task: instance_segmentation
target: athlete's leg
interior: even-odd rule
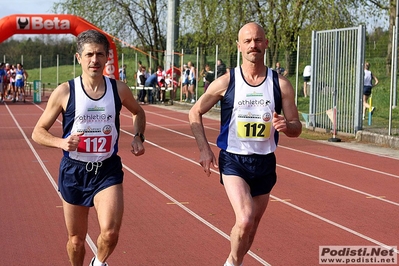
[[[79,266],[83,265],[84,258],[85,254],[85,240],[87,232],[88,224],[88,215],[89,209],[88,207],[73,205],[63,201],[64,216],[68,234],[67,250],[70,262],[72,266]]]
[[[370,106],[368,103],[369,96],[367,95],[363,95],[363,118],[364,120],[366,108],[369,108]]]
[[[2,99],[5,98],[5,94],[4,93],[5,87],[3,83],[4,82],[0,82],[0,101],[4,100]]]
[[[25,83],[22,83],[22,87],[21,85],[20,89],[22,96],[21,96],[23,101],[25,102],[26,97],[25,94]]]
[[[100,227],[100,234],[97,240],[97,244],[98,250],[97,257],[100,262],[105,262],[114,250],[117,244],[122,220],[124,206],[123,199],[123,189],[122,184],[118,184],[107,188],[99,192],[94,198],[94,204],[97,211],[98,219]]]
[[[235,224],[232,229],[230,237],[231,245],[231,250],[228,259],[229,263],[236,265],[241,265],[245,255],[250,248],[254,239],[257,228],[261,218],[267,206],[269,194],[258,196],[253,198],[250,193],[250,189],[247,183],[240,177],[228,175],[228,176],[222,175],[223,181],[226,192],[234,211],[236,219]]]

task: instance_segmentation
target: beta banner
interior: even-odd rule
[[[16,14],[14,15],[7,16],[0,19],[0,43],[15,34],[72,34],[76,36],[82,32],[91,29],[97,30],[103,33],[108,39],[110,43],[109,58],[103,74],[112,78],[119,79],[118,64],[118,58],[115,44],[112,39],[108,34],[82,18],[74,15],[52,14]]]

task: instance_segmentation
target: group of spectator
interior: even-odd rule
[[[183,100],[187,102],[196,103],[195,93],[197,77],[196,76],[196,70],[192,62],[190,61],[183,66],[183,74],[181,80],[183,86],[182,87]],[[209,85],[214,81],[215,77],[215,73],[211,69],[210,64],[206,64],[200,73],[204,83],[204,93],[205,93]],[[217,60],[216,78],[217,78],[225,74],[228,70],[224,62],[221,59]]]
[[[147,102],[151,104],[158,102],[164,103],[166,99],[165,98],[166,91],[168,88],[171,92],[171,96],[170,103],[173,104],[173,100],[175,96],[176,90],[179,85],[179,79],[181,75],[180,69],[176,67],[170,67],[166,72],[162,66],[158,66],[156,71],[153,74],[151,68],[148,69],[139,61],[138,71],[136,75],[137,82],[137,86],[141,88],[138,96],[138,100],[140,104],[145,104],[145,98],[147,95]],[[149,88],[149,87],[153,88],[149,90],[144,88]]]
[[[181,84],[183,101],[191,103],[196,103],[196,90],[197,76],[196,69],[192,61],[189,61],[183,65],[182,70],[176,66],[171,67],[165,71],[162,66],[158,66],[156,71],[152,72],[151,68],[146,68],[140,60],[138,63],[138,70],[136,74],[137,85],[139,88],[138,99],[137,99],[140,104],[148,103],[153,104],[157,102],[164,103],[166,91],[170,90],[170,97],[169,104],[172,104],[176,96],[176,90]],[[228,69],[223,61],[219,59],[217,63],[216,77],[209,64],[206,64],[200,75],[203,79],[204,83],[204,92],[205,92],[210,83],[215,79],[226,73]],[[120,67],[120,79],[125,81],[126,77],[126,66]]]
[[[11,65],[8,63],[1,62],[0,65],[0,102],[4,102],[5,100],[9,100],[13,102],[20,101],[26,102],[25,95],[25,83],[27,82],[28,76],[27,72],[23,68],[21,62],[15,65]]]
[[[139,60],[138,71],[136,75],[137,85],[140,88],[138,98],[139,104],[144,104],[147,95],[147,102],[151,104],[157,102],[164,103],[166,100],[166,90],[170,90],[170,99],[169,104],[173,104],[173,100],[175,99],[177,89],[182,83],[182,91],[186,101],[195,102],[195,91],[196,77],[195,68],[192,62],[190,61],[183,66],[183,75],[178,67],[175,66],[171,67],[165,71],[162,66],[158,66],[156,71],[153,74],[151,68],[147,69]],[[144,89],[149,87],[153,89]]]

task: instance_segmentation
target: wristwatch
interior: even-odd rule
[[[134,133],[134,138],[138,136],[139,137],[140,137],[142,143],[144,143],[145,139],[145,138],[144,134],[140,133],[136,133],[135,135]]]

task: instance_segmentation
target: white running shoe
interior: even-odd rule
[[[90,266],[94,266],[95,257],[93,257],[89,265]],[[108,264],[106,263],[103,264],[106,266],[108,266]]]

